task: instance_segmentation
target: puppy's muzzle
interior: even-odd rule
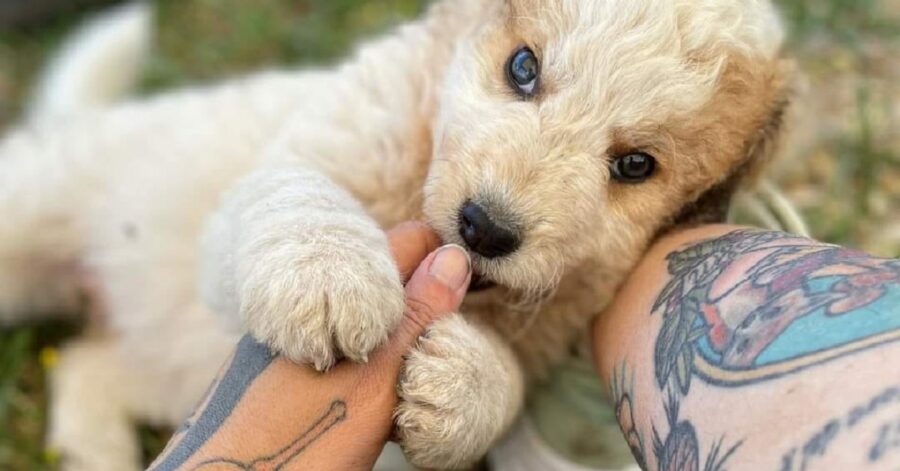
[[[521,246],[521,235],[518,230],[513,229],[509,221],[503,221],[490,214],[484,207],[471,201],[467,201],[460,209],[459,218],[459,233],[469,250],[483,257],[490,259],[503,257],[514,253]]]

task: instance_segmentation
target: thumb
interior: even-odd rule
[[[467,252],[458,245],[446,245],[431,253],[419,266],[406,285],[406,306],[404,315],[387,349],[398,358],[406,354],[430,324],[449,314],[456,312],[462,302],[471,281],[471,263]]]

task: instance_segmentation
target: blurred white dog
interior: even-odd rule
[[[399,389],[398,436],[410,462],[428,468],[457,468],[473,463],[502,435],[520,411],[528,384],[562,361],[655,236],[673,224],[722,219],[732,190],[771,154],[788,100],[791,68],[781,57],[782,30],[769,0],[441,0],[423,17],[361,47],[355,57],[334,69],[266,72],[212,87],[191,89],[115,106],[102,106],[133,77],[150,30],[145,7],[131,8],[94,27],[68,49],[43,88],[35,116],[0,143],[0,319],[10,323],[32,313],[76,309],[87,288],[95,306],[91,334],[64,349],[53,379],[51,438],[70,469],[125,470],[140,467],[132,419],[175,425],[189,413],[240,335],[225,328],[224,318],[293,360],[328,369],[339,357],[359,361],[383,341],[403,312],[402,286],[382,229],[407,219],[425,219],[444,239],[469,248],[481,290],[469,296],[461,313],[438,322],[409,358]]]

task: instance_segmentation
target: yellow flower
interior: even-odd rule
[[[59,361],[59,352],[57,348],[51,347],[44,347],[40,352],[39,357],[40,363],[44,369],[49,370],[55,368]]]
[[[43,451],[43,458],[46,463],[51,465],[55,465],[59,463],[61,456],[60,452],[56,449],[52,447],[46,447]]]

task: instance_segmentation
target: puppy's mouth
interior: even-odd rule
[[[499,285],[495,282],[478,273],[473,273],[472,280],[468,292],[473,293],[485,291],[494,288]]]

